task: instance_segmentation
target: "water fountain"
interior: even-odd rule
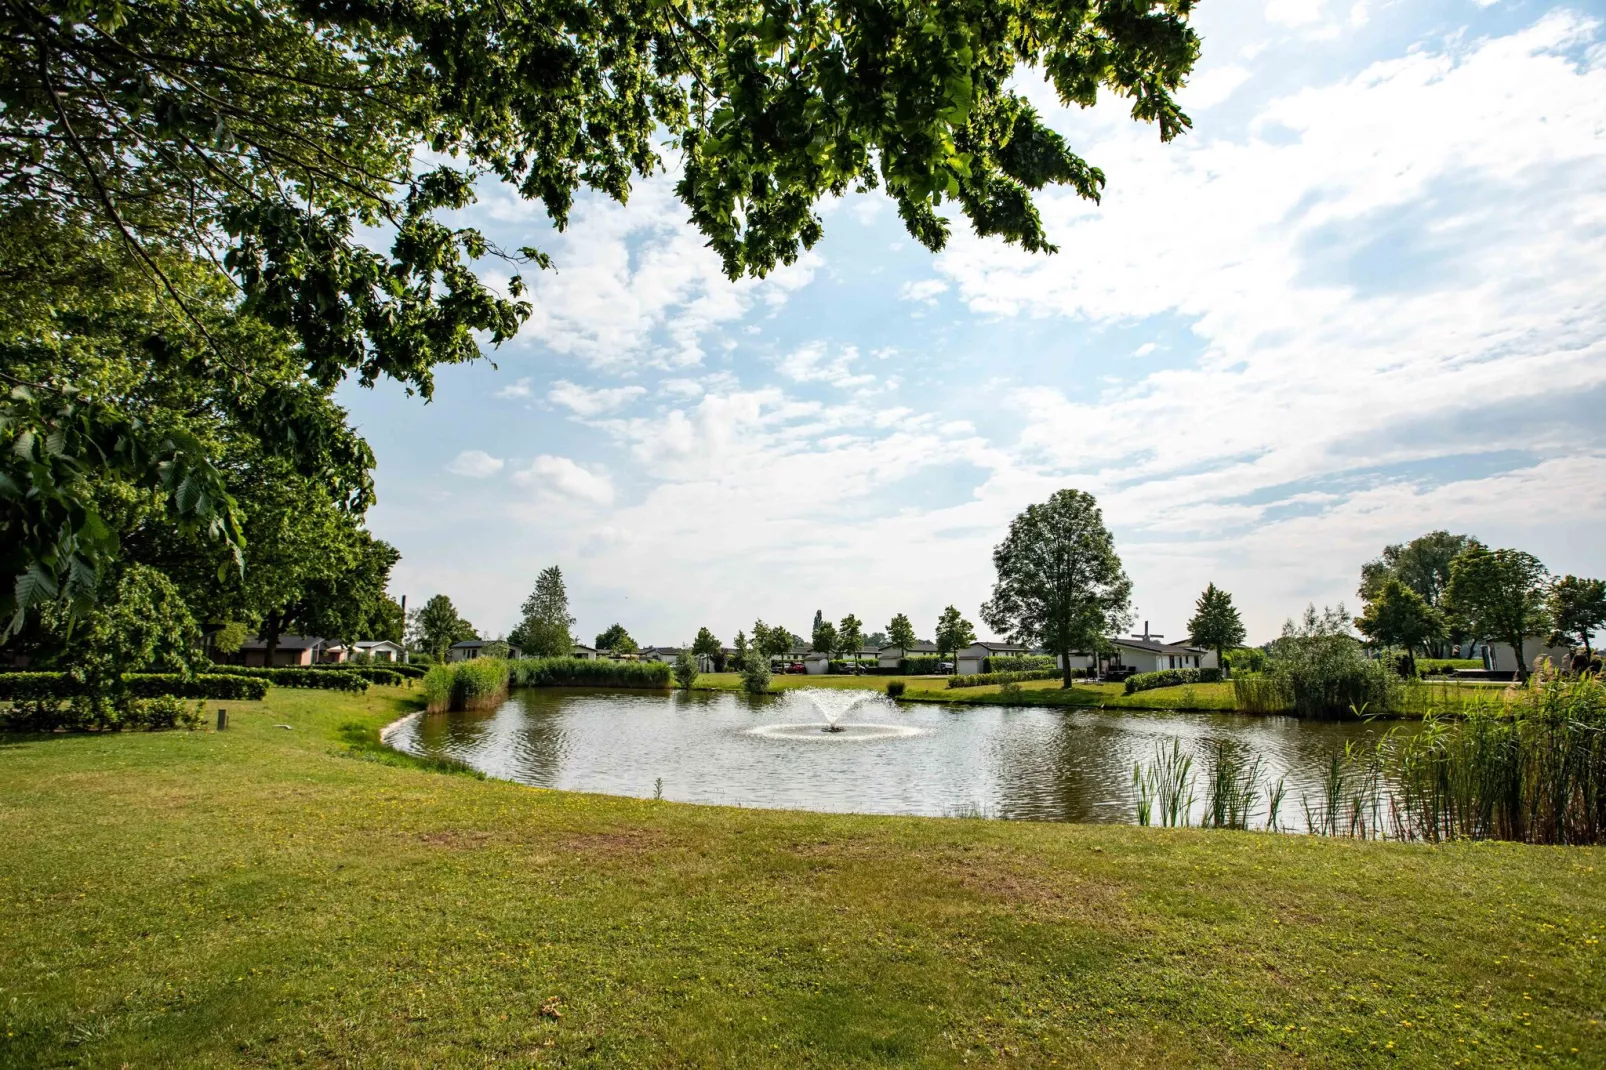
[[[809,722],[766,725],[750,730],[751,734],[769,738],[863,740],[917,735],[921,730],[907,725],[865,723],[845,720],[848,714],[863,707],[872,706],[885,710],[895,708],[881,694],[857,689],[801,688],[787,691],[784,700],[787,704],[803,706],[819,718]]]

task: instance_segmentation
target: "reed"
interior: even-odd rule
[[[1384,814],[1385,799],[1382,754],[1394,736],[1390,733],[1383,742],[1373,746],[1357,746],[1353,741],[1346,744],[1344,750],[1331,755],[1323,769],[1321,789],[1314,802],[1309,795],[1301,795],[1307,830],[1312,834],[1366,839],[1383,837],[1386,833]]]
[[[1236,710],[1256,714],[1276,714],[1290,712],[1294,706],[1291,693],[1282,680],[1266,674],[1246,673],[1234,676],[1233,683]]]
[[[509,681],[509,662],[496,658],[477,658],[466,661],[433,666],[423,677],[422,687],[429,712],[438,712],[489,708],[499,704],[506,697]]]
[[[601,659],[562,658],[518,659],[510,664],[510,685],[518,687],[582,686],[653,689],[668,688],[671,682],[672,668],[668,663],[653,661],[626,662]]]
[[[1163,827],[1185,827],[1191,823],[1191,811],[1195,800],[1194,789],[1193,756],[1182,751],[1179,741],[1173,737],[1169,751],[1157,742],[1154,762],[1147,766],[1135,762],[1133,777],[1139,823],[1148,826],[1156,816]]]
[[[1510,840],[1547,844],[1606,844],[1606,688],[1592,675],[1577,680],[1539,679],[1453,713],[1430,713],[1422,730],[1391,749],[1391,774],[1396,787],[1394,822],[1397,837],[1435,842],[1454,838]]]
[[[1227,740],[1215,740],[1209,748],[1203,822],[1206,826],[1220,828],[1247,829],[1252,808],[1263,774],[1263,759],[1259,755],[1249,758],[1242,747]]]

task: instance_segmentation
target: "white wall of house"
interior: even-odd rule
[[[1557,668],[1566,669],[1571,663],[1572,649],[1568,647],[1550,647],[1542,637],[1528,637],[1523,644],[1527,670],[1532,671],[1538,657],[1548,657]],[[1492,642],[1487,644],[1488,652],[1487,664],[1489,668],[1498,671],[1513,671],[1519,668],[1519,659],[1511,645],[1503,642]],[[1482,649],[1485,644],[1478,644],[1479,652],[1468,656],[1481,656]]]

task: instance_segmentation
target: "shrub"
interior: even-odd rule
[[[938,666],[943,659],[935,657],[904,658],[900,663],[899,672],[905,675],[936,675],[939,671]]]
[[[46,732],[63,731],[118,731],[127,729],[166,730],[177,728],[193,729],[200,724],[203,716],[203,703],[198,701],[193,707],[176,696],[164,695],[148,698],[125,698],[116,704],[80,694],[67,703],[57,697],[41,697],[17,701],[9,711],[0,711],[0,727],[14,731]]]
[[[367,660],[313,665],[305,667],[321,671],[339,671],[352,672],[367,677],[371,672],[388,673],[414,679],[422,678],[427,670],[425,666],[406,663]],[[383,681],[369,677],[372,683],[379,683]]]
[[[906,689],[906,682],[899,680],[893,680],[887,682],[886,689],[886,693],[890,699],[897,699],[902,697]]]
[[[959,675],[950,676],[947,681],[947,688],[963,688],[999,684],[1011,684],[1030,680],[1053,679],[1062,676],[1057,668],[1049,668],[1018,672],[1001,672]]]
[[[681,688],[689,690],[695,683],[699,673],[697,660],[689,651],[683,649],[677,654],[673,667],[673,674],[677,683]]]
[[[134,699],[168,696],[207,699],[259,700],[265,696],[269,685],[266,681],[233,674],[202,674],[188,678],[176,673],[124,674],[122,678],[123,692]],[[0,700],[31,702],[77,698],[86,694],[85,685],[63,672],[0,673]]]
[[[768,691],[771,681],[771,671],[768,657],[751,653],[742,664],[741,671],[744,689],[750,694],[762,694]]]
[[[1220,682],[1221,678],[1220,670],[1215,668],[1183,668],[1136,674],[1127,678],[1124,685],[1124,693],[1129,695],[1142,691],[1187,684]]]
[[[655,661],[625,662],[609,660],[563,657],[551,658],[520,659],[510,663],[510,685],[515,686],[547,687],[552,686],[583,686],[650,689],[669,687],[671,680],[671,665]]]
[[[984,671],[988,673],[1006,673],[1029,672],[1044,670],[1057,670],[1056,658],[1051,655],[997,655],[985,659]]]
[[[1388,667],[1368,656],[1361,644],[1348,633],[1350,618],[1341,607],[1318,614],[1311,606],[1300,623],[1288,622],[1281,637],[1273,643],[1267,672],[1297,715],[1312,717],[1342,717],[1354,710],[1380,714],[1395,707],[1403,684]]]
[[[1224,652],[1222,665],[1232,672],[1253,673],[1263,672],[1268,668],[1269,659],[1266,651],[1259,648],[1237,648]]]
[[[320,689],[361,693],[368,689],[369,681],[362,672],[335,672],[307,667],[277,667],[273,668],[228,666],[218,668],[229,675],[264,679],[277,686],[306,689]]]

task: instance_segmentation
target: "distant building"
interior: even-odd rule
[[[882,648],[876,652],[879,666],[884,669],[897,669],[902,661],[909,658],[936,657],[939,652],[936,644],[929,642],[917,642],[907,649],[897,646],[890,646]]]
[[[988,671],[986,664],[987,660],[996,656],[1018,656],[1032,653],[1028,647],[1017,644],[990,642],[976,642],[958,652],[956,658],[956,672],[961,675],[979,674]]]
[[[281,635],[275,646],[271,667],[285,667],[308,666],[326,660],[325,653],[330,641],[323,638],[294,635]],[[229,655],[216,655],[214,661],[226,658],[228,663],[252,667],[268,667],[266,641],[257,636],[245,641],[236,653]],[[344,653],[332,660],[343,660]]]
[[[597,660],[600,656],[599,651],[594,648],[581,644],[575,643],[571,652],[572,657],[585,660]]]
[[[472,660],[481,656],[484,648],[492,643],[501,641],[474,639],[453,644],[448,650],[446,659],[450,662],[458,662]],[[520,658],[524,655],[521,649],[503,641],[502,645],[508,646],[508,656],[512,658]]]

